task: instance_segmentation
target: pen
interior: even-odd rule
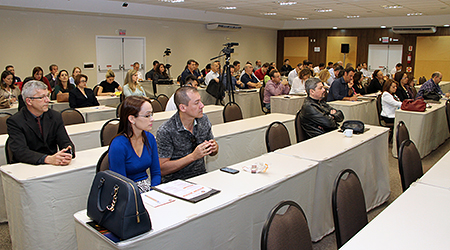
[[[148,196],[149,195],[146,195],[147,197],[154,201],[158,203],[160,203],[160,202],[152,197]]]

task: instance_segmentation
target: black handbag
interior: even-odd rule
[[[224,92],[225,88],[223,84],[219,81],[220,82],[216,82],[213,78],[208,84],[206,91],[208,93],[217,99],[222,99],[224,95]]]
[[[356,120],[348,120],[344,122],[341,127],[341,130],[344,131],[347,129],[352,129],[354,134],[359,134],[364,133],[365,129],[364,124],[362,121]]]
[[[148,214],[143,204],[139,190],[135,183],[131,180],[117,173],[110,170],[106,170],[97,173],[92,184],[87,205],[87,215],[99,225],[104,227],[123,240],[133,237],[151,230],[151,222]]]
[[[433,91],[425,91],[423,95],[424,100],[430,100],[439,101],[441,97],[439,94]]]

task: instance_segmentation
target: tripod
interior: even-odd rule
[[[228,44],[224,44],[225,48],[221,51],[223,54],[216,57],[209,59],[212,60],[225,56],[225,64],[223,68],[224,73],[219,76],[219,82],[220,86],[224,86],[223,83],[224,77],[226,74],[226,84],[225,88],[228,92],[229,102],[235,102],[234,95],[234,89],[232,83],[232,78],[230,70],[230,63],[231,53],[234,53],[234,48],[233,50],[232,46],[237,46],[240,44],[236,43],[226,43]],[[218,104],[221,98],[217,98],[216,102],[216,106]]]

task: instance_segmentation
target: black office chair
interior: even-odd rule
[[[422,176],[423,174],[422,164],[419,152],[412,141],[408,139],[402,142],[399,149],[398,158],[398,162],[403,192],[407,190],[410,185]]]
[[[120,118],[120,113],[123,102],[119,103],[119,104],[116,109],[116,118]]]
[[[293,201],[282,201],[271,210],[268,217],[263,227],[261,238],[261,250],[281,250],[299,249],[312,250],[312,244],[311,237],[306,217],[303,211],[299,205]],[[287,207],[286,211],[282,214],[277,214],[283,207]]]
[[[289,134],[289,133],[286,127],[283,123],[276,121],[272,123],[271,123],[266,131],[266,136],[265,134],[267,152],[272,152],[278,149],[286,147],[291,145]]]
[[[99,171],[104,171],[109,169],[109,161],[108,157],[109,153],[109,150],[106,150],[100,157],[98,162],[96,166],[96,173],[101,172]]]
[[[85,123],[85,120],[83,115],[78,110],[71,108],[67,108],[69,109],[64,109],[61,113],[62,118],[65,125],[65,126],[70,125],[76,124]]]
[[[346,169],[341,171],[335,181],[332,196],[332,209],[335,228],[336,241],[338,249],[343,245],[358,232],[368,223],[364,193],[360,181],[356,173],[350,169]]]
[[[98,84],[94,86],[93,91],[95,96],[98,96],[98,92],[99,88],[100,85]]]
[[[390,129],[389,132],[389,142],[391,142],[392,138],[393,131],[394,125],[394,123],[388,123],[384,121],[381,117],[382,107],[382,99],[381,101],[382,95],[378,95],[377,98],[376,103],[378,115],[379,123],[380,126],[386,127]]]
[[[15,163],[13,159],[13,154],[11,148],[10,150],[10,146],[9,137],[6,141],[5,146],[5,153],[7,164],[11,164]]]
[[[6,120],[13,115],[9,114],[11,113],[4,112],[0,112],[0,134],[7,134],[7,129]]]
[[[261,87],[259,91],[259,95],[261,108],[263,113],[266,114],[268,114],[272,112],[268,109],[266,107],[263,101],[264,99],[264,95],[265,87]]]
[[[305,131],[304,130],[301,125],[300,115],[300,111],[302,110],[299,110],[296,115],[295,122],[295,128],[297,143],[301,142],[302,141],[306,140],[309,138]]]
[[[446,103],[445,107],[446,111],[446,116],[449,129],[450,132],[450,100],[447,100]]]
[[[403,121],[400,121],[397,126],[396,135],[397,154],[398,156],[400,146],[403,141],[411,139],[409,137],[409,133],[407,128]]]
[[[243,119],[243,117],[241,109],[237,103],[233,102],[230,102],[226,104],[223,110],[223,119],[224,123]]]
[[[101,146],[109,146],[113,138],[117,135],[118,131],[119,123],[120,120],[118,118],[114,118],[109,120],[102,126],[100,133]]]

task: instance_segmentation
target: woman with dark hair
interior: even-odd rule
[[[169,77],[166,71],[166,69],[165,65],[160,63],[159,65],[158,63],[156,70],[155,68],[155,73],[153,74],[153,78],[152,80],[157,84],[159,79],[169,79]]]
[[[366,92],[364,87],[362,83],[363,77],[362,72],[356,72],[354,76],[353,77],[353,87],[354,91],[358,94],[364,95]]]
[[[118,135],[113,139],[109,148],[109,153],[108,157],[110,166],[109,169],[118,173],[134,181],[138,187],[141,193],[149,191],[151,187],[161,184],[161,175],[159,159],[155,137],[150,132],[154,120],[152,107],[148,98],[140,96],[130,96],[125,99],[120,111],[120,120],[119,124]],[[150,168],[150,179],[148,176],[146,170]]]
[[[401,107],[402,103],[398,97],[395,94],[397,90],[397,83],[392,79],[388,79],[385,83],[383,87],[383,93],[381,97],[382,107],[381,118],[387,123],[394,123],[395,119],[395,110],[399,109]]]
[[[411,91],[410,83],[413,81],[414,77],[409,73],[401,72],[397,72],[394,77],[395,81],[400,84],[399,85],[397,89],[396,94],[399,98],[402,101],[406,99],[414,99],[414,94],[412,90]]]
[[[382,91],[383,87],[384,79],[383,72],[379,70],[375,70],[372,75],[372,79],[368,88],[367,93],[367,94],[374,93],[379,92],[377,91]]]
[[[52,89],[47,78],[43,76],[43,69],[39,66],[37,66],[33,68],[32,72],[32,76],[26,77],[23,82],[22,86],[26,84],[26,82],[30,81],[31,80],[35,80],[43,82],[48,86],[48,90],[51,91],[52,91]]]
[[[69,83],[69,74],[67,70],[63,69],[58,73],[54,90],[55,96],[56,96],[61,93],[61,94],[65,93],[69,93],[74,87],[73,85]]]
[[[0,98],[3,99],[8,99],[10,103],[11,104],[16,102],[18,97],[21,93],[18,87],[15,86],[14,81],[14,75],[9,71],[4,70],[1,75],[0,90]]]
[[[88,88],[87,89],[87,84],[88,78],[85,74],[80,74],[75,77],[75,80],[76,88],[70,91],[69,94],[69,104],[71,108],[77,108],[95,106],[99,106],[99,104],[96,98],[92,89]]]

